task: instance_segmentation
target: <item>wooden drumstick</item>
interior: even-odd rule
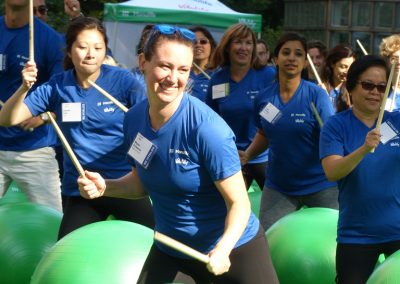
[[[360,41],[357,39],[356,41],[362,51],[364,55],[368,55],[368,53]]]
[[[156,231],[155,230],[154,238],[155,240],[180,252],[197,260],[204,263],[209,263],[209,258],[208,256],[185,245],[163,234]]]
[[[34,24],[33,7],[33,0],[29,0],[29,61],[34,61]]]
[[[315,65],[314,65],[310,56],[308,52],[307,55],[307,59],[311,67],[315,77],[317,79],[318,85],[322,87],[326,92],[329,96],[329,93],[326,88],[321,79],[316,69]]]
[[[95,83],[89,79],[88,82],[102,94],[107,98],[113,102],[118,107],[123,111],[126,112],[128,111],[128,108],[126,107],[111,95],[102,88]]]
[[[83,168],[79,162],[77,158],[69,144],[62,132],[57,123],[54,119],[50,112],[46,112],[46,113],[49,117],[49,119],[51,122],[54,128],[64,147],[67,152],[67,153],[81,177],[85,177],[85,173]]]
[[[193,61],[193,66],[199,70],[207,79],[211,80],[211,77],[199,66],[194,62]]]
[[[315,106],[314,102],[311,102],[311,106],[313,110],[315,116],[317,120],[320,127],[321,129],[323,126],[323,122]]]

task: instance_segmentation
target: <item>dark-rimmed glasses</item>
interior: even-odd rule
[[[48,10],[47,6],[43,5],[40,5],[36,7],[33,7],[33,13],[36,14],[38,13],[42,15],[46,15],[48,11]]]
[[[375,88],[376,88],[378,92],[383,93],[386,91],[386,84],[376,84],[366,81],[358,81],[362,88],[363,89],[367,91],[371,91]]]
[[[202,39],[198,40],[195,40],[194,43],[195,44],[205,45],[209,43],[210,42],[206,39]]]
[[[191,31],[189,29],[177,27],[178,26],[162,25],[155,25],[153,28],[148,40],[145,46],[144,51],[145,52],[148,50],[149,44],[153,41],[156,34],[170,35],[177,34],[181,36],[185,39],[189,41],[194,42],[196,38],[195,34]]]

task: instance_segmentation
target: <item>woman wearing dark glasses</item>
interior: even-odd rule
[[[124,124],[125,140],[131,147],[128,153],[128,157],[132,165],[132,171],[124,177],[116,180],[105,180],[95,173],[87,172],[87,179],[79,178],[81,194],[88,198],[95,198],[103,195],[108,196],[131,198],[138,198],[149,195],[152,201],[156,222],[156,230],[209,256],[210,260],[207,265],[189,257],[156,241],[152,246],[137,283],[147,283],[152,284],[178,282],[177,274],[181,273],[191,277],[197,283],[277,283],[276,274],[272,265],[265,236],[256,218],[251,212],[232,132],[225,122],[205,104],[184,92],[192,64],[195,35],[186,29],[164,25],[155,25],[145,46],[143,54],[139,55],[139,65],[145,76],[148,100],[130,109],[126,116]]]
[[[202,101],[205,102],[210,81],[210,77],[213,75],[213,70],[209,68],[209,63],[216,46],[216,42],[210,32],[205,28],[201,26],[197,26],[189,29],[195,33],[196,39],[194,43],[194,55],[193,62],[194,64],[191,70],[189,80],[187,84],[186,91],[192,95],[198,98]],[[204,71],[208,76],[204,75],[202,71]]]
[[[254,102],[261,90],[271,84],[276,79],[276,68],[269,66],[266,67],[260,64],[256,49],[256,38],[252,29],[244,24],[237,24],[230,27],[224,34],[215,52],[211,62],[212,68],[220,68],[213,76],[208,91],[207,102],[227,123],[232,129],[236,137],[236,145],[239,150],[245,150],[251,142],[257,131],[254,119]],[[254,179],[260,188],[263,189],[265,169],[267,162],[267,151],[265,151],[251,160],[242,168],[247,188],[249,188]]]
[[[260,93],[255,102],[254,119],[257,123],[258,131],[251,144],[241,156],[243,163],[255,156],[269,147],[269,158],[264,187],[260,208],[260,220],[263,227],[267,230],[279,219],[303,206],[316,207],[337,208],[337,191],[336,184],[327,180],[320,163],[318,146],[320,127],[311,105],[314,105],[322,121],[326,121],[333,113],[333,109],[324,90],[313,83],[302,79],[301,75],[306,65],[306,53],[307,47],[305,38],[295,33],[286,33],[278,41],[274,52],[274,56],[278,71],[278,80]]]
[[[70,23],[66,33],[66,54],[64,58],[64,71],[52,77],[50,81],[43,84],[26,96],[29,84],[33,84],[39,75],[34,62],[29,62],[23,70],[23,84],[6,103],[4,107],[0,112],[0,124],[17,124],[22,120],[46,111],[50,111],[56,114],[57,121],[83,168],[98,171],[108,178],[115,178],[123,176],[131,170],[126,158],[126,147],[123,142],[123,125],[124,113],[120,109],[91,86],[89,79],[109,92],[125,106],[130,107],[142,100],[146,99],[143,89],[130,72],[103,64],[106,53],[107,39],[105,30],[100,21],[94,18],[79,17]],[[153,228],[154,222],[151,205],[149,199],[133,200],[106,197],[95,200],[88,200],[81,197],[79,192],[77,183],[78,173],[67,153],[64,150],[64,173],[62,181],[62,193],[65,198],[64,213],[59,231],[59,239],[76,229],[88,224],[105,220],[112,214],[116,219],[135,222]]]
[[[325,173],[329,180],[338,182],[339,194],[339,217],[337,235],[336,267],[337,273],[337,283],[356,284],[366,283],[368,278],[373,271],[380,254],[389,255],[400,249],[400,162],[400,139],[399,135],[400,125],[400,112],[385,112],[380,129],[375,128],[388,78],[388,68],[384,59],[377,56],[369,55],[355,61],[349,69],[347,77],[347,88],[350,93],[353,105],[351,109],[342,112],[330,118],[323,128],[320,139],[320,156]],[[374,153],[370,152],[375,149]]]

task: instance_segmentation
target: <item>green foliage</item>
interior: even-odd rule
[[[261,38],[266,41],[269,47],[271,54],[272,54],[277,41],[280,38],[284,31],[282,26],[280,26],[274,29],[270,28],[267,27],[263,29]]]

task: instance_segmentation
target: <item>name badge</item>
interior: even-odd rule
[[[380,140],[383,145],[387,143],[389,141],[394,138],[398,135],[398,130],[389,122],[391,121],[387,121],[383,123],[382,123],[380,127],[381,140],[380,138]]]
[[[80,122],[83,120],[84,112],[84,104],[80,103],[62,103],[62,122]]]
[[[155,145],[141,134],[142,133],[138,133],[131,146],[128,152],[128,154],[138,162],[143,168],[147,169],[149,165],[151,160],[156,152],[157,148],[157,146]]]
[[[229,93],[229,84],[227,83],[223,83],[225,84],[221,84],[212,86],[212,99],[217,99],[222,98],[228,95]]]
[[[0,71],[4,71],[8,68],[6,68],[7,64],[6,66],[7,60],[7,55],[3,54],[0,54]]]
[[[279,109],[272,104],[273,103],[268,103],[262,110],[262,111],[258,114],[270,123],[272,124],[276,122],[281,116],[282,114]]]

